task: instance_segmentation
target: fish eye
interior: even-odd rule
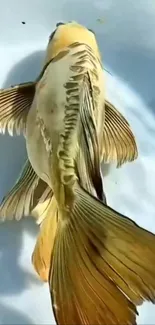
[[[56,24],[56,28],[57,27],[61,25],[64,25],[64,23],[60,22]]]

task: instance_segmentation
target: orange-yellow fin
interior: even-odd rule
[[[32,256],[32,262],[35,269],[37,273],[42,281],[47,282],[48,280],[50,265],[51,259],[51,255],[53,248],[54,241],[57,228],[57,206],[56,201],[54,196],[53,196],[50,203],[43,221],[42,222],[37,240]]]
[[[127,325],[131,325],[136,324],[137,306],[146,300],[155,302],[155,235],[145,230],[140,227],[130,219],[124,216],[105,205],[77,186],[74,206],[64,218],[59,218],[58,228],[55,239],[54,247],[52,255],[49,282],[52,304],[57,324],[100,325],[105,325],[109,324],[118,325],[122,324]]]
[[[0,90],[0,133],[4,134],[7,130],[11,137],[14,133],[18,135],[21,134],[25,134],[25,126],[28,112],[32,103],[35,91],[35,83],[33,82],[27,82],[29,83],[24,83],[10,87],[10,88]]]
[[[47,187],[47,184],[42,181],[37,175],[33,169],[31,165],[29,160],[27,159],[22,170],[18,179],[13,187],[3,199],[0,208],[0,221],[10,220],[14,219],[18,221],[23,217],[34,215],[31,212],[39,204],[39,200]],[[35,214],[34,216],[38,219],[38,215]]]
[[[105,122],[103,134],[103,148],[102,157],[103,161],[108,163],[113,162],[117,162],[117,167],[121,166],[124,163],[134,161],[138,156],[138,151],[136,142],[135,137],[131,129],[129,124],[122,114],[108,101],[105,101]]]
[[[46,187],[42,195],[39,199],[33,210],[31,212],[31,216],[35,217],[36,221],[36,223],[40,225],[42,223],[46,216],[49,206],[50,206],[53,195],[53,193],[49,186],[46,184],[45,183],[43,184],[47,186]]]

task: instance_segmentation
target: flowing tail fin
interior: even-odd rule
[[[146,300],[155,302],[155,235],[139,227],[136,223],[105,205],[93,197],[77,185],[75,204],[67,219],[59,219],[57,229],[54,245],[52,248],[51,267],[49,274],[49,283],[53,309],[57,323],[65,325],[71,324],[74,325],[98,325],[116,324],[131,325],[136,324],[136,317],[137,311],[136,306],[141,304]],[[51,243],[53,246],[53,241],[51,237]]]

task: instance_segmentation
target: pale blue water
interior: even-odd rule
[[[120,109],[129,121],[137,138],[139,150],[139,158],[134,163],[128,164],[118,170],[112,167],[109,175],[105,177],[105,188],[109,205],[132,218],[145,228],[155,232],[155,193],[154,189],[155,179],[155,99],[154,91],[155,79],[155,39],[154,35],[155,25],[155,3],[151,0],[146,1],[122,0],[68,0],[64,1],[38,0],[25,1],[17,0],[7,0],[2,2],[0,13],[0,87],[6,87],[12,84],[33,80],[38,74],[49,35],[58,21],[78,20],[96,32],[100,48],[103,54],[105,66],[113,75],[107,74],[107,98]],[[8,223],[0,226],[0,324],[54,324],[51,308],[48,287],[39,282],[31,265],[31,253],[33,249],[38,228],[32,220],[25,220],[19,223]],[[0,200],[14,182],[26,155],[24,138],[11,138],[7,136],[0,136]],[[139,309],[140,315],[138,319],[138,324],[155,324],[155,306],[146,303]],[[103,17],[105,23],[101,24],[96,20]],[[26,22],[23,26],[22,21]]]

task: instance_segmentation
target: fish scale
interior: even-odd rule
[[[62,173],[63,177],[61,179],[64,184],[73,184],[75,179],[74,166],[73,161],[71,161],[72,172],[69,176],[68,162],[68,158],[70,157],[72,149],[72,137],[77,130],[80,112],[79,110],[80,96],[81,88],[83,84],[84,80],[84,76],[85,76],[88,70],[91,75],[91,72],[94,72],[94,69],[97,69],[97,65],[88,46],[83,44],[76,43],[74,48],[75,52],[73,52],[72,56],[77,58],[77,60],[74,64],[70,66],[70,70],[77,74],[75,74],[70,76],[69,81],[64,85],[67,90],[67,104],[69,104],[65,106],[65,112],[64,125],[65,123],[64,133],[60,137],[61,141],[59,145],[60,149],[58,149],[59,156],[60,160],[60,169],[62,169]],[[78,65],[80,65],[80,74],[79,72]],[[67,182],[64,180],[67,175]],[[73,48],[74,43],[71,47]],[[63,164],[62,162],[63,159]]]
[[[56,157],[52,158],[53,163],[57,161],[58,170],[57,171],[63,184],[68,186],[73,185],[77,178],[74,171],[74,162],[77,154],[78,146],[78,141],[79,131],[78,131],[80,115],[79,98],[81,92],[83,88],[84,77],[88,70],[92,79],[94,88],[92,86],[92,97],[96,98],[100,93],[95,91],[98,90],[98,78],[94,77],[97,75],[98,60],[94,60],[95,57],[90,49],[88,45],[76,43],[72,47],[68,47],[63,51],[63,55],[58,54],[49,64],[46,68],[43,75],[38,84],[37,89],[37,100],[35,110],[36,108],[37,119],[43,122],[37,125],[40,130],[40,137],[42,137],[48,151],[57,151]],[[46,156],[46,160],[49,160],[50,155],[44,152]],[[35,151],[37,151],[36,143],[34,143]],[[78,65],[80,65],[80,71],[79,73]],[[54,187],[54,181],[51,186]],[[44,172],[48,173],[49,169]],[[64,72],[60,74],[60,70]],[[52,181],[54,178],[52,174]]]

